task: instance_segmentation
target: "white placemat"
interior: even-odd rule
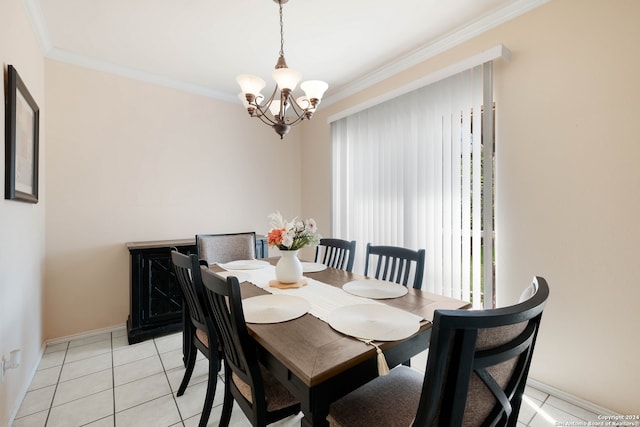
[[[331,327],[340,332],[364,340],[387,341],[394,341],[407,338],[417,332],[421,326],[416,315],[398,309],[381,304],[361,304],[342,307],[331,312],[329,316],[329,323]]]
[[[301,262],[303,268],[303,272],[307,273],[318,272],[325,270],[327,266],[321,263],[311,262]]]
[[[243,309],[246,322],[251,323],[277,323],[295,319],[307,313],[309,309],[309,303],[304,299],[299,297],[288,295],[278,295],[271,294],[267,295],[263,295],[247,298],[242,301]]]
[[[226,270],[248,270],[261,269],[266,267],[270,265],[268,262],[260,260],[254,259],[248,260],[237,260],[226,263],[219,263],[218,265]]]
[[[346,283],[342,286],[343,290],[351,294],[367,298],[378,299],[398,298],[407,294],[409,290],[405,286],[392,282],[375,279],[367,279],[363,280],[357,280]]]

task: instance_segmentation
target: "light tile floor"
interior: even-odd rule
[[[98,427],[145,426],[160,427],[180,426],[189,427],[198,425],[206,388],[207,362],[200,354],[188,388],[183,396],[177,398],[176,393],[184,372],[182,357],[182,337],[180,333],[148,340],[134,345],[128,345],[126,331],[122,330],[48,346],[32,382],[13,423],[13,427],[28,427],[85,426]],[[542,427],[597,420],[597,415],[548,395],[528,386],[519,418],[521,426]],[[219,379],[214,405],[208,426],[217,426],[221,411],[223,389],[222,378]],[[233,411],[231,427],[251,426],[237,405]],[[301,414],[272,425],[282,427],[299,426]],[[414,367],[426,366],[426,353],[416,357],[412,363]]]

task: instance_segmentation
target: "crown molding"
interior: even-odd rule
[[[237,96],[233,96],[226,93],[209,89],[202,86],[164,77],[151,73],[133,69],[98,60],[59,49],[52,45],[46,25],[43,14],[36,0],[23,0],[24,6],[44,53],[45,57],[51,59],[91,69],[158,85],[188,92],[229,102],[238,103]]]
[[[47,55],[47,58],[91,69],[141,81],[157,85],[180,90],[225,101],[237,103],[238,99],[237,96],[232,96],[226,93],[209,89],[201,86],[174,79],[168,78],[144,71],[137,70],[90,58],[55,48],[52,48]]]
[[[23,4],[28,17],[31,22],[37,37],[37,38],[46,57],[52,49],[52,47],[42,12],[39,6],[35,0],[23,0]]]
[[[453,32],[425,46],[408,53],[384,66],[376,70],[365,74],[338,88],[323,99],[322,104],[330,105],[357,93],[369,87],[437,55],[482,33],[548,2],[550,0],[519,0],[467,26]],[[120,66],[75,54],[56,48],[52,45],[42,12],[36,0],[23,0],[24,7],[31,22],[46,57],[51,59],[147,82],[239,104],[237,97],[220,91],[213,90],[197,85],[164,77],[151,73]]]
[[[326,106],[342,100],[378,83],[450,49],[512,19],[546,3],[551,0],[520,0],[503,8],[496,12],[451,33],[423,47],[417,49],[402,56],[379,69],[361,76],[342,86],[321,101]]]

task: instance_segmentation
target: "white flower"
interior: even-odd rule
[[[310,218],[305,221],[305,229],[311,233],[317,233],[317,225],[314,219]]]
[[[285,221],[283,217],[279,211],[270,214],[268,217],[271,221],[271,224],[272,228],[278,229],[287,228],[286,225]]]
[[[291,247],[291,244],[292,246],[295,235],[295,234],[293,230],[288,230],[287,232],[283,234],[282,240],[282,244],[287,247]]]

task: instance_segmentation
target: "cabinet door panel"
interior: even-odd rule
[[[144,259],[143,276],[144,284],[143,289],[142,300],[145,307],[142,316],[142,323],[145,324],[161,322],[173,319],[180,319],[180,315],[182,310],[182,296],[173,273],[170,259],[165,253],[150,255]]]

